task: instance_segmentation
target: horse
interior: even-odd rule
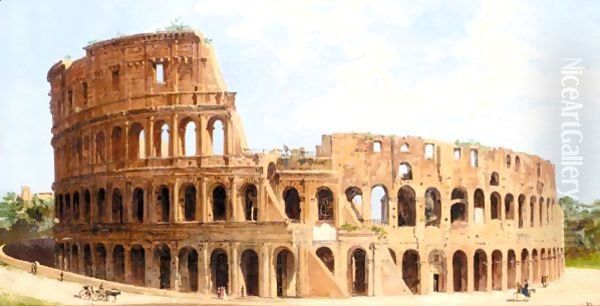
[[[105,291],[106,295],[106,301],[110,301],[108,300],[112,297],[114,302],[115,300],[116,302],[117,296],[121,294],[121,291],[113,288],[114,289],[108,289]]]

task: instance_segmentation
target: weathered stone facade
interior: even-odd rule
[[[218,286],[226,287],[230,295],[287,296],[325,296],[425,294],[432,292],[485,291],[511,288],[526,279],[537,283],[544,274],[551,280],[560,276],[564,268],[562,212],[556,201],[554,166],[541,158],[516,152],[470,144],[452,144],[422,138],[360,134],[325,135],[314,153],[298,149],[268,152],[248,149],[241,120],[236,112],[235,93],[226,90],[211,43],[195,32],[161,32],[122,37],[86,46],[86,56],[75,61],[60,61],[49,70],[55,173],[56,216],[60,220],[55,229],[57,267],[88,275],[143,286],[213,294]]]

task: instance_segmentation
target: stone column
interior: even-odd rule
[[[132,276],[132,272],[131,251],[131,245],[124,245],[124,277],[125,283],[130,284],[133,282]]]
[[[369,273],[373,276],[372,281],[370,281],[369,287],[373,286],[373,296],[383,296],[382,270],[383,266],[382,257],[380,252],[388,252],[387,248],[381,247],[377,244],[373,244],[373,249],[375,249],[371,253],[372,260],[372,265],[373,273]]]
[[[148,118],[148,124],[147,122],[148,128],[148,133],[145,135],[146,139],[146,156],[149,157],[156,157],[157,154],[154,150],[154,119],[156,119],[152,116]]]
[[[269,266],[270,258],[270,248],[266,245],[262,245],[260,250],[259,261],[260,259],[259,268],[259,295],[262,297],[269,297],[271,296],[269,288],[270,282],[269,283],[270,277],[270,264]]]
[[[171,136],[170,143],[170,156],[173,157],[177,157],[180,155],[179,152],[178,121],[178,115],[174,114],[172,118],[171,129],[170,138]]]
[[[237,179],[238,178],[234,177],[230,180],[230,192],[228,192],[228,201],[231,208],[231,214],[227,221],[232,222],[238,222],[239,220],[239,203],[238,198],[237,183]]]
[[[503,291],[507,290],[508,286],[508,275],[509,265],[508,256],[508,252],[501,251],[502,253],[502,276],[501,287],[502,291]],[[503,208],[502,211],[504,211]],[[503,217],[502,220],[504,219]]]
[[[124,131],[122,136],[124,137],[124,144],[125,142],[124,149],[124,158],[123,156],[124,167],[127,167],[129,163],[129,128],[129,121],[126,121],[124,125]],[[139,151],[139,146],[138,149]]]
[[[144,210],[145,214],[144,219],[144,223],[154,223],[155,221],[155,207],[154,203],[155,199],[152,181],[148,181],[145,185],[144,197],[145,197],[144,203],[145,205]]]
[[[180,184],[179,179],[175,179],[175,183],[172,185],[170,206],[171,205],[169,212],[169,222],[179,222],[180,218],[179,217],[180,212],[179,205],[179,188]]]
[[[145,285],[148,287],[159,288],[160,284],[157,280],[156,269],[154,266],[154,256],[153,249],[152,245],[144,245],[145,265]]]
[[[110,281],[114,281],[114,274],[113,267],[114,269],[113,256],[113,251],[114,245],[110,244],[106,244],[106,280]]]
[[[486,283],[486,291],[488,292],[493,290],[492,286],[493,272],[493,268],[492,270],[493,264],[493,260],[492,253],[487,254],[487,251],[486,254],[486,264],[487,262],[486,269],[486,276],[487,274]]]
[[[260,178],[257,190],[258,211],[257,216],[257,221],[268,221],[267,212],[266,197],[267,199],[266,194],[265,185],[266,183],[264,178]]]
[[[466,252],[467,262],[467,292],[473,292],[474,290],[474,254],[470,254]]]
[[[179,269],[179,258],[178,254],[177,245],[173,243],[168,247],[170,247],[171,259],[171,270],[170,268],[171,274],[171,289],[175,290],[176,291],[180,291],[181,287],[181,275]]]
[[[203,243],[200,248],[199,253],[200,258],[199,259],[199,269],[198,278],[199,276],[198,285],[199,293],[206,295],[210,293],[210,268],[209,264],[210,260],[208,250],[208,243]]]
[[[446,278],[446,292],[450,293],[454,292],[454,269],[453,265],[452,256],[453,252],[444,257],[446,257],[446,265],[447,269]]]
[[[200,221],[206,223],[211,221],[209,217],[208,197],[207,190],[207,182],[205,177],[201,177],[200,180],[200,191],[199,193],[200,199],[198,202],[200,206],[201,215],[200,217]]]
[[[238,257],[238,251],[239,243],[230,243],[230,250],[229,254],[230,256],[229,260],[230,264],[229,271],[230,276],[229,279],[229,283],[228,294],[234,296],[238,296],[240,291],[239,281],[238,277],[240,266],[240,260]]]

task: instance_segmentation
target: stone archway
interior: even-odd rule
[[[287,249],[283,249],[277,253],[276,258],[275,268],[276,272],[276,287],[278,297],[287,297],[295,295],[295,290],[294,286],[295,282],[295,263],[293,254]]]
[[[230,294],[229,285],[229,270],[228,255],[223,249],[217,249],[212,252],[210,264],[211,268],[211,280],[213,285],[212,288],[213,292],[216,293],[218,288],[224,287],[227,293]]]
[[[474,270],[473,269],[474,275],[474,291],[487,291],[487,256],[484,250],[478,249],[474,255],[474,260],[473,264]]]
[[[131,249],[130,257],[131,261],[131,268],[132,282],[134,285],[143,286],[145,285],[145,249],[140,245],[134,245]]]
[[[243,252],[241,258],[241,269],[243,277],[244,286],[244,290],[247,296],[259,296],[259,258],[257,254],[254,250],[248,249]]]
[[[402,277],[406,285],[410,290],[414,294],[420,294],[420,260],[419,253],[415,250],[408,250],[404,252],[402,260]]]
[[[508,250],[507,259],[507,287],[511,289],[516,287],[516,256],[514,251],[512,250]]]
[[[453,286],[454,292],[466,292],[468,283],[467,264],[467,256],[463,251],[459,250],[454,253],[452,261],[453,265],[453,280],[454,278]]]
[[[180,250],[178,257],[179,257],[179,272],[181,276],[181,281],[180,290],[186,292],[198,291],[198,253],[194,248],[190,247],[185,247]]]
[[[106,279],[106,264],[107,254],[106,249],[103,244],[98,244],[95,248],[95,277],[101,279]]]
[[[125,280],[125,251],[123,246],[121,245],[116,245],[113,250],[113,280],[119,282],[124,282]]]
[[[446,256],[442,250],[435,249],[430,252],[428,257],[429,267],[431,272],[432,292],[447,292],[447,269]]]
[[[349,270],[348,268],[350,278],[349,279],[351,290],[352,295],[362,296],[366,296],[368,292],[367,261],[367,252],[360,248],[358,248],[353,250],[349,259]]]
[[[154,250],[154,263],[158,266],[156,270],[160,273],[158,275],[159,279],[159,289],[171,289],[171,251],[169,247],[165,244],[159,244]]]
[[[502,279],[503,275],[502,271],[503,267],[502,260],[503,262],[502,256],[503,258],[501,251],[495,249],[492,253],[492,290],[502,290]]]

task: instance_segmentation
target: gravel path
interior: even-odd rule
[[[516,302],[511,300],[513,290],[501,292],[438,294],[419,296],[385,297],[372,298],[364,297],[337,300],[325,299],[257,299],[219,301],[213,298],[174,298],[123,293],[116,302],[97,302],[83,301],[75,295],[81,290],[81,285],[33,275],[24,271],[2,265],[0,269],[0,292],[11,292],[16,294],[69,305],[158,305],[162,306],[169,305],[273,305],[313,305],[317,306],[328,305],[456,305],[518,305],[522,304],[533,305],[600,305],[600,269],[582,269],[568,268],[561,279],[552,283],[546,288],[539,288],[535,285],[537,292],[528,302]]]

